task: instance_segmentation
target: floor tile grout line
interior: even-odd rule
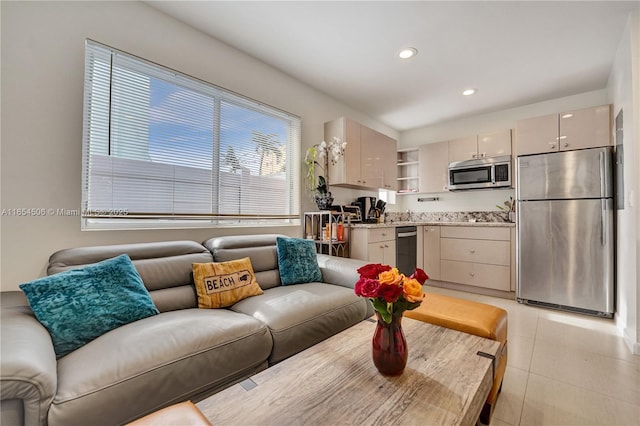
[[[640,409],[640,404],[635,404],[631,402],[609,395],[601,393],[596,390],[591,389],[572,383],[561,380],[554,377],[550,377],[537,373],[529,372],[527,380],[527,385],[528,387],[528,382],[531,375],[534,375],[545,380],[553,381],[559,384],[587,392],[615,401],[632,406],[636,406]],[[526,398],[526,388],[525,390],[525,400]]]
[[[533,356],[535,349],[537,338],[540,317],[539,316],[539,312],[537,312],[536,319],[536,323],[534,335],[533,339],[533,343],[531,351],[531,355],[529,359],[529,363],[527,369],[526,381],[524,389],[522,404],[520,410],[520,414],[518,418],[517,426],[520,426],[522,422],[522,417],[524,412],[525,406],[527,399],[527,394],[529,385],[529,381],[531,376],[531,365],[533,361]]]
[[[539,377],[557,382],[557,383],[572,387],[596,394],[602,397],[607,398],[629,404],[636,405],[632,402],[623,399],[600,391],[596,389],[589,388],[569,381],[563,380],[553,376],[546,375],[542,373],[529,371],[528,376],[533,374]]]

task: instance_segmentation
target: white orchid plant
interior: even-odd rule
[[[342,141],[339,137],[334,137],[332,141],[328,143],[324,140],[320,143],[312,146],[307,149],[305,156],[305,163],[307,167],[307,173],[306,177],[309,190],[324,195],[329,193],[329,161],[333,165],[337,164],[340,158],[344,155],[347,143]],[[325,176],[319,175],[316,181],[316,168],[317,166]]]

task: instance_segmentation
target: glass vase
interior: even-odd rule
[[[395,376],[402,374],[407,362],[408,354],[408,349],[406,340],[401,325],[402,315],[392,317],[391,323],[386,323],[382,318],[378,312],[376,312],[377,324],[372,343],[372,355],[374,364],[380,373],[384,375]]]

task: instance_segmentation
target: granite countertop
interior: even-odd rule
[[[414,226],[426,225],[449,226],[472,226],[495,227],[515,227],[515,223],[509,222],[483,222],[479,221],[473,222],[465,221],[467,222],[457,221],[407,221],[392,221],[384,223],[363,223],[351,224],[351,228],[381,228],[386,227],[407,226],[416,225]]]
[[[391,212],[385,215],[385,222],[377,224],[375,223],[365,223],[351,224],[351,228],[379,228],[384,227],[433,225],[440,226],[458,226],[505,227],[510,228],[515,227],[515,223],[509,221],[509,216],[508,212],[502,211],[470,211],[458,212],[454,211],[442,212],[418,212],[407,210],[407,212]]]

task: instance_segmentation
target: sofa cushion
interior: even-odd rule
[[[198,297],[198,308],[217,308],[230,306],[239,301],[248,297],[263,294],[263,292],[256,280],[249,257],[226,262],[214,263],[194,263],[193,268],[194,280]]]
[[[278,265],[282,284],[287,285],[322,281],[322,275],[317,260],[315,241],[293,238],[277,237],[276,241],[278,258]]]
[[[63,356],[105,333],[118,327],[159,313],[128,255],[121,255],[114,258],[79,268],[42,278],[20,285],[25,294],[36,317],[47,329],[51,336],[57,357]]]
[[[211,390],[249,376],[264,365],[272,349],[272,341],[267,327],[250,316],[239,314],[226,309],[187,309],[162,313],[113,330],[58,361],[58,387],[49,414],[49,425],[83,425],[122,424],[176,402],[190,399],[205,390]]]
[[[210,252],[200,244],[193,241],[164,241],[160,242],[125,244],[72,248],[61,250],[55,253],[50,257],[47,271],[49,275],[100,261],[126,253],[132,260],[146,287],[149,291],[156,306],[160,312],[197,307],[196,293],[192,278],[192,263],[207,263],[213,260]]]
[[[250,315],[268,325],[273,338],[273,350],[269,359],[270,363],[278,362],[319,342],[363,320],[367,312],[367,300],[356,296],[352,289],[318,282],[278,287],[266,290],[263,295],[252,297],[239,302],[230,308],[235,311]]]

